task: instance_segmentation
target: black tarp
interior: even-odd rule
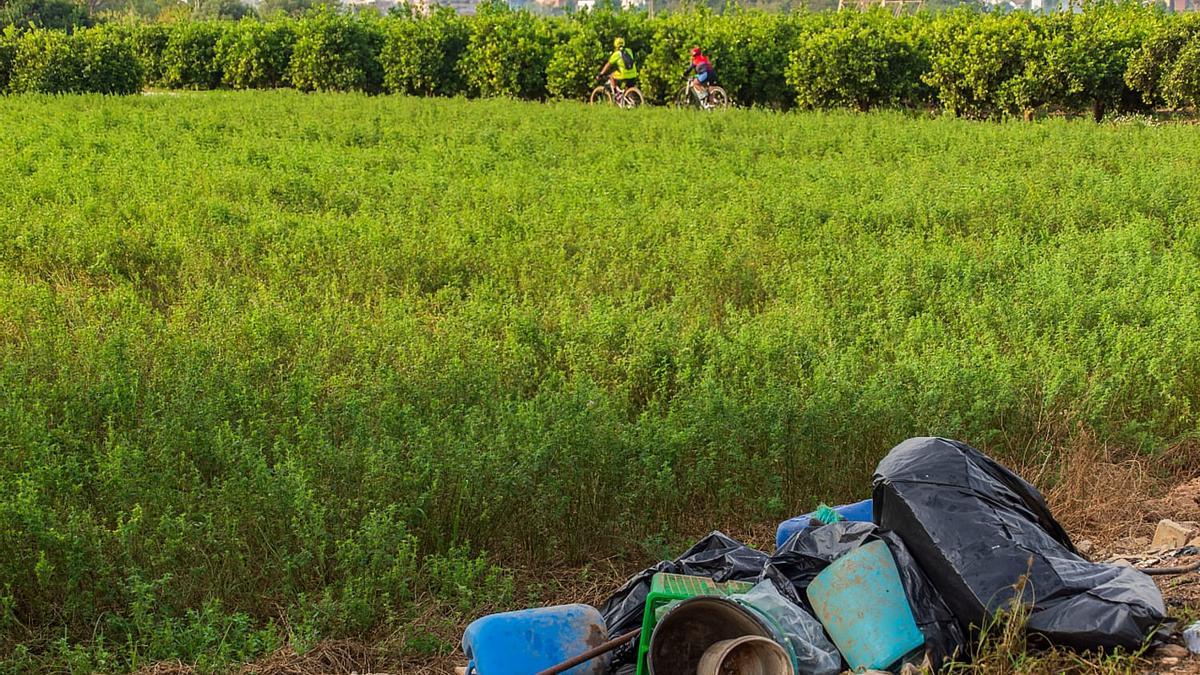
[[[1080,649],[1122,647],[1136,649],[1166,618],[1162,596],[1150,577],[1132,568],[1092,563],[1081,557],[1034,487],[998,463],[961,442],[939,438],[913,438],[895,447],[878,465],[874,481],[874,516],[880,528],[897,534],[954,613],[965,624],[982,625],[998,610],[1006,608],[1021,588],[1022,601],[1032,606],[1027,629],[1055,644]],[[1027,583],[1017,583],[1027,573]]]
[[[926,640],[926,649],[934,666],[939,667],[964,646],[964,631],[932,585],[914,562],[902,541],[895,534],[881,530],[871,523],[841,521],[800,532],[793,536],[768,559],[762,577],[772,580],[784,596],[813,612],[805,593],[810,582],[836,559],[874,540],[881,539],[887,544],[896,562],[904,589],[918,626]]]

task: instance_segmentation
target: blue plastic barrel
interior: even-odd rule
[[[462,646],[468,661],[468,673],[479,675],[530,675],[551,667],[607,641],[607,631],[601,614],[593,607],[581,603],[494,614],[477,619],[469,625],[463,635]],[[611,655],[604,655],[566,671],[567,675],[605,675]]]
[[[917,626],[902,585],[896,564],[885,542],[877,539],[837,559],[813,579],[806,592],[818,618],[852,670],[860,668],[885,669],[924,644],[924,637]]]
[[[873,503],[870,498],[856,503],[834,507],[835,511],[841,515],[846,521],[872,522]],[[781,522],[777,529],[776,548],[781,547],[790,537],[798,532],[808,529],[812,520],[813,512]]]

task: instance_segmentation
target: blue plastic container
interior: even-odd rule
[[[462,648],[468,659],[468,675],[532,675],[582,653],[608,640],[606,626],[597,609],[582,603],[494,614],[477,619],[469,625],[463,635]],[[566,671],[567,675],[605,675],[611,656],[606,654]]]
[[[878,540],[869,543],[837,559],[813,579],[806,592],[815,614],[851,668],[886,669],[924,644],[924,638],[917,625],[905,594],[896,564],[885,542]]]
[[[872,522],[873,503],[870,498],[856,503],[834,507],[835,511],[847,521]],[[777,529],[776,548],[781,547],[792,535],[809,528],[813,512],[781,522]]]

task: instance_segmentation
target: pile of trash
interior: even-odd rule
[[[1171,633],[1162,595],[1147,571],[1123,564],[1093,563],[1079,552],[1036,488],[995,461],[961,442],[940,438],[912,438],[892,449],[876,468],[871,499],[835,508],[826,507],[780,524],[774,553],[762,553],[719,532],[710,533],[674,561],[663,561],[633,577],[598,608],[582,605],[539,608],[482,617],[469,626],[462,639],[473,675],[833,675],[844,672],[935,670],[952,659],[966,659],[968,641],[999,612],[1019,605],[1027,608],[1027,632],[1036,642],[1080,650],[1123,648],[1134,651],[1149,641],[1165,641]]]

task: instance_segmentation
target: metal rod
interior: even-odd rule
[[[537,673],[537,675],[557,675],[616,648],[621,645],[630,641],[640,635],[641,627],[630,632],[612,639],[564,662]]]
[[[1144,568],[1134,568],[1148,575],[1169,575],[1184,574],[1195,571],[1200,570],[1200,561],[1192,564],[1184,566],[1176,567]]]

